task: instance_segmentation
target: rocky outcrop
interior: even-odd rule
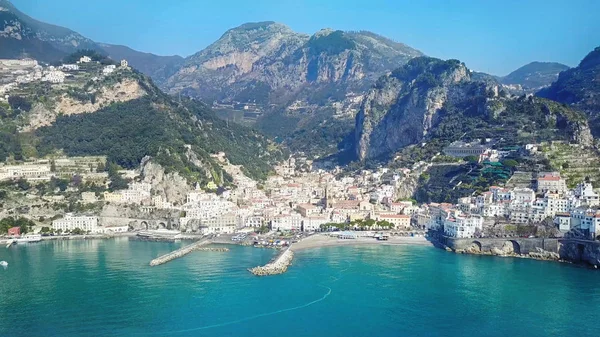
[[[572,240],[563,241],[559,252],[561,259],[572,262],[591,265],[597,268],[600,267],[600,242],[596,241]]]
[[[145,90],[142,88],[137,80],[129,78],[110,86],[102,86],[98,89],[90,92],[94,96],[94,100],[83,101],[72,97],[67,94],[63,94],[55,99],[55,102],[50,108],[40,103],[36,103],[29,115],[29,122],[27,126],[23,128],[23,131],[31,131],[44,126],[52,125],[60,115],[71,115],[95,112],[104,107],[117,102],[125,102],[137,99],[147,94]]]
[[[438,152],[444,146],[460,138],[474,140],[482,137],[511,139],[514,144],[529,142],[533,133],[540,140],[557,140],[573,142],[585,146],[592,146],[593,140],[585,116],[570,108],[551,101],[533,97],[511,96],[501,89],[501,85],[492,79],[473,76],[463,63],[456,60],[445,61],[426,57],[420,57],[411,60],[404,66],[379,79],[376,85],[366,94],[361,108],[356,117],[354,147],[357,158],[362,161],[370,159],[385,159],[409,145],[424,143],[434,139],[438,144]]]
[[[140,169],[142,181],[152,185],[152,192],[156,195],[162,196],[169,202],[176,204],[184,204],[187,193],[192,190],[186,179],[176,172],[165,173],[164,167],[152,161],[150,157],[145,157],[140,164]]]
[[[471,79],[465,65],[456,61],[445,61],[429,58],[419,58],[410,61],[405,67],[380,79],[376,85],[366,96],[363,105],[356,118],[356,155],[361,160],[379,157],[390,153],[408,145],[420,142],[430,131],[440,118],[440,114],[448,99],[455,101],[465,96],[463,89],[460,84]]]

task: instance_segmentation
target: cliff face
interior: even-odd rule
[[[91,89],[86,93],[94,96],[94,101],[83,101],[63,93],[59,96],[54,97],[52,102],[44,104],[37,103],[32,110],[28,117],[28,124],[22,128],[22,131],[31,131],[40,127],[52,125],[56,120],[57,116],[64,116],[87,113],[93,113],[113,103],[122,102],[126,102],[140,98],[147,94],[138,81],[134,79],[126,78],[120,82]]]
[[[434,141],[440,146],[459,139],[470,140],[484,138],[505,139],[507,143],[520,144],[532,141],[559,140],[574,142],[586,146],[593,146],[593,140],[585,116],[575,110],[545,99],[530,97],[509,97],[507,93],[502,91],[498,83],[489,79],[473,78],[465,65],[455,60],[444,61],[432,58],[420,57],[409,61],[406,65],[379,79],[377,83],[366,95],[356,119],[354,148],[358,159],[363,160],[388,157],[408,145]]]
[[[356,119],[356,127],[357,157],[361,160],[379,157],[411,144],[415,144],[421,141],[439,121],[441,112],[448,100],[454,101],[459,99],[465,95],[464,88],[459,86],[462,82],[470,81],[470,77],[466,67],[461,63],[453,61],[445,62],[429,58],[420,58],[409,62],[404,68],[380,79],[376,86],[366,95],[363,105]]]
[[[547,98],[566,104],[570,105],[585,112],[588,116],[592,127],[592,133],[596,136],[600,136],[600,51],[600,47],[597,47],[584,58],[577,67],[561,72],[556,81],[550,87],[540,90],[536,95]]]

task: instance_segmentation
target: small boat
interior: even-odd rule
[[[19,244],[26,243],[39,242],[43,239],[41,239],[41,235],[37,234],[33,234],[31,235],[26,235],[22,236],[19,238],[15,239],[16,243]]]
[[[0,261],[0,266],[4,268],[5,270],[8,266],[8,263],[5,261]]]

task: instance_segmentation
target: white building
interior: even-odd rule
[[[108,65],[104,67],[102,71],[104,75],[107,75],[112,73],[116,70],[116,66],[114,65]]]
[[[483,218],[478,215],[465,215],[454,212],[449,218],[444,221],[444,231],[446,236],[457,238],[473,238],[477,230],[481,231],[483,227]]]
[[[586,205],[591,207],[600,205],[599,194],[595,193],[593,187],[591,183],[583,182],[578,184],[574,192],[575,197],[581,200],[582,203]]]
[[[591,209],[586,209],[585,207],[581,207],[576,209],[571,212],[570,225],[571,229],[577,229],[584,233],[588,236],[588,239],[594,239],[600,235],[600,211]]]
[[[59,69],[65,71],[78,71],[79,69],[79,65],[75,64],[64,64],[60,66]]]
[[[52,222],[52,226],[55,231],[62,230],[62,232],[71,231],[77,228],[87,232],[96,233],[98,232],[98,218],[95,216],[75,216],[71,213],[67,213],[62,219],[55,220]]]
[[[42,78],[41,81],[46,82],[55,83],[63,83],[65,79],[66,75],[64,72],[57,70],[53,70],[45,73]]]
[[[312,232],[320,230],[320,226],[329,222],[330,222],[328,218],[324,216],[309,216],[311,217],[307,217],[303,218],[302,222],[303,230],[306,232]]]
[[[548,192],[561,194],[566,192],[567,188],[565,180],[561,178],[559,173],[555,172],[547,173],[540,176],[537,180],[537,192],[544,194]]]
[[[235,213],[228,213],[220,216],[207,219],[202,219],[200,227],[201,233],[205,235],[208,234],[230,234],[235,232],[237,225],[237,217]]]
[[[300,214],[296,213],[285,215],[278,215],[273,218],[271,222],[271,227],[273,230],[288,231],[300,231],[302,227],[302,218]]]
[[[78,62],[79,63],[88,63],[92,61],[93,60],[89,57],[87,56],[82,56]]]
[[[47,161],[38,161],[30,163],[26,163],[19,165],[0,166],[0,180],[15,179],[23,178],[29,181],[45,181],[50,180],[53,175],[51,171],[50,163]]]

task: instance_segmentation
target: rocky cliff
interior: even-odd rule
[[[600,136],[600,47],[597,47],[584,58],[577,67],[565,71],[561,73],[556,81],[549,87],[542,90],[537,93],[538,96],[547,98],[570,105],[585,112],[589,117],[592,128],[592,133],[596,136]]]
[[[593,144],[587,123],[583,115],[569,108],[548,100],[530,97],[511,97],[501,89],[499,83],[490,80],[474,79],[465,65],[457,60],[444,61],[432,58],[421,57],[410,60],[406,65],[379,79],[377,83],[366,95],[361,109],[356,118],[355,139],[355,152],[359,160],[385,158],[409,145],[432,141],[442,145],[458,139],[501,138],[510,143],[517,144],[535,140],[567,140],[589,146]]]

